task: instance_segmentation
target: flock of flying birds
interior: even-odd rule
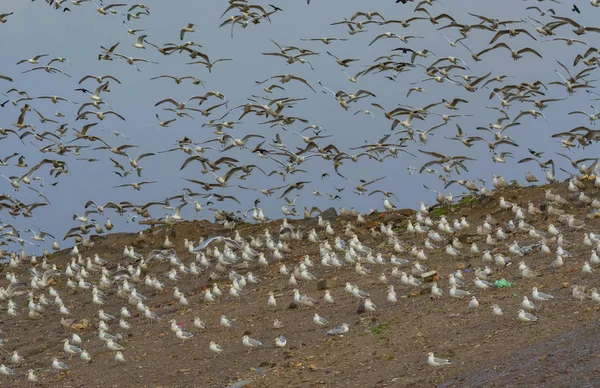
[[[47,285],[52,277],[67,282],[68,287],[92,290],[93,302],[100,306],[114,288],[148,320],[161,320],[144,302],[148,297],[137,290],[147,287],[158,293],[166,287],[155,276],[143,275],[154,257],[173,264],[167,277],[174,282],[184,275],[199,275],[213,265],[230,274],[229,296],[241,299],[244,287],[257,281],[251,272],[241,276],[231,268],[254,261],[260,268],[280,259],[290,249],[287,241],[303,238],[301,232],[286,224],[278,239],[269,235],[248,242],[237,234],[235,239],[219,237],[225,249],[204,249],[215,240],[185,245],[194,260],[187,264],[178,258],[167,239],[163,248],[146,257],[126,247],[125,258],[137,263],[110,273],[101,257],[82,259],[79,250],[91,247],[89,233],[103,234],[114,227],[108,212],[126,216],[126,220],[173,224],[185,220],[188,206],[201,216],[206,207],[231,231],[242,221],[268,221],[259,203],[279,198],[284,217],[303,216],[296,210],[296,199],[322,195],[338,201],[346,188],[358,195],[382,195],[384,210],[393,211],[395,194],[384,189],[388,174],[353,181],[348,177],[353,164],[366,160],[382,162],[390,157],[410,172],[437,176],[445,190],[456,182],[472,195],[492,196],[494,189],[485,187],[485,181],[460,178],[477,159],[468,154],[472,147],[487,147],[494,163],[507,163],[521,148],[510,132],[546,119],[544,112],[577,94],[590,99],[589,109],[572,111],[574,126],[550,135],[564,150],[551,159],[544,150],[529,149],[516,163],[530,163],[541,170],[545,181],[553,184],[558,168],[571,176],[572,191],[583,205],[598,211],[598,200],[588,197],[577,175],[598,176],[598,157],[577,159],[573,151],[594,146],[600,139],[600,130],[592,129],[600,115],[592,101],[600,99],[592,78],[600,66],[599,28],[576,23],[582,5],[569,8],[558,1],[524,2],[523,19],[505,20],[470,13],[459,18],[440,12],[440,1],[425,0],[409,6],[409,0],[398,0],[403,14],[412,13],[406,20],[389,19],[377,12],[357,12],[331,24],[341,27],[340,37],[302,37],[292,47],[272,39],[272,51],[261,53],[266,61],[281,61],[288,71],[256,82],[265,94],[249,96],[244,104],[233,106],[222,92],[214,90],[183,98],[168,97],[154,103],[156,124],[167,129],[175,120],[208,118],[201,126],[214,132],[215,138],[179,138],[174,147],[155,152],[137,151],[138,145],[119,141],[127,136],[115,131],[110,139],[100,136],[112,120],[127,121],[127,115],[111,104],[110,92],[128,86],[109,71],[115,62],[123,61],[140,74],[159,64],[139,54],[155,49],[163,56],[175,57],[196,69],[205,68],[205,77],[234,58],[213,58],[194,39],[198,26],[192,22],[177,29],[178,42],[161,44],[143,31],[145,21],[153,19],[150,7],[143,4],[105,4],[91,0],[46,0],[51,10],[76,12],[81,7],[95,7],[100,17],[122,18],[126,29],[123,40],[100,46],[96,56],[108,69],[104,75],[89,74],[76,81],[69,73],[70,59],[43,53],[18,61],[22,74],[0,74],[0,87],[6,99],[0,103],[0,145],[4,139],[16,140],[45,154],[35,161],[1,147],[0,170],[6,190],[0,197],[0,216],[33,219],[36,209],[50,205],[45,189],[60,190],[59,182],[75,163],[94,163],[108,159],[124,183],[115,186],[147,191],[160,180],[144,180],[143,162],[164,153],[180,153],[182,171],[194,173],[180,195],[143,204],[115,200],[99,204],[92,199],[73,217],[74,225],[62,239],[75,239],[72,262],[62,272],[46,260],[50,250],[45,249],[42,265],[24,252],[3,252],[9,260],[8,285],[0,289],[0,299],[8,301],[8,315],[19,316],[21,308],[11,299],[27,294],[29,318],[40,318],[53,303],[65,317],[71,314],[58,291]],[[289,95],[286,89],[296,83],[312,95],[323,93],[338,104],[341,114],[365,115],[388,122],[391,131],[375,141],[344,150],[335,146],[332,134],[308,118],[296,116],[294,109],[310,97]],[[346,243],[319,217],[324,236],[312,230],[307,240],[320,245],[321,265],[331,268],[351,263],[362,276],[371,273],[363,264],[396,266],[392,273],[405,285],[419,287],[423,268],[416,262],[409,277],[397,268],[411,263],[403,259],[386,259],[361,244],[350,228],[345,231],[350,239]],[[557,63],[556,80],[509,84],[510,68],[503,75],[484,70],[494,51],[515,60],[532,56],[544,59],[544,47],[560,43],[580,48],[578,55]],[[232,39],[241,30],[272,22],[286,11],[278,6],[254,4],[240,0],[225,2],[219,28],[230,28]],[[72,82],[79,97],[85,98],[72,118],[60,112],[64,104],[76,104],[71,96],[31,95],[16,82],[34,72],[47,73],[48,82]],[[427,260],[425,250],[468,227],[468,220],[425,222],[428,208],[422,204],[419,222],[409,224],[409,233],[426,234],[425,248],[411,250],[417,260]],[[363,89],[333,90],[324,83],[293,74],[296,67],[307,67],[316,72],[311,62],[314,57],[330,57],[347,76],[349,86],[361,85]],[[363,67],[359,58],[345,58],[335,54],[337,44],[351,44],[353,35],[372,34],[369,47],[391,39],[400,45]],[[488,100],[494,120],[467,131],[449,122],[476,115],[468,109],[471,98],[437,99],[433,87],[467,92],[475,98]],[[0,244],[11,247],[48,243],[58,252],[60,238],[33,226],[25,231],[1,222]],[[513,228],[540,239],[551,238],[557,249],[555,268],[562,266],[562,244],[554,240],[561,234],[553,225],[545,235],[524,222],[527,217],[535,217],[540,210],[530,205],[527,211],[502,199],[499,207],[515,212]],[[431,25],[458,55],[438,58],[431,50],[414,47],[421,37],[409,34],[411,24]],[[385,77],[392,88],[402,89],[401,104],[384,106],[367,87],[370,77]],[[123,347],[101,324],[116,318],[100,309],[99,339],[115,352],[115,362],[124,362]],[[464,151],[455,156],[425,149],[428,139],[441,133]],[[565,201],[548,193],[546,199],[556,205],[556,215],[568,229],[583,229],[582,220],[559,209]],[[350,185],[328,193],[310,189],[312,181],[304,177],[323,179],[337,176]],[[292,282],[315,280],[310,257],[291,271],[280,269]],[[148,78],[152,82],[190,83],[203,88],[206,82],[194,76],[164,74]],[[64,342],[64,352],[89,362],[93,355],[78,347],[82,340],[75,335]],[[488,221],[481,227],[489,242],[506,239],[504,229]],[[252,116],[262,124],[259,131],[241,137],[234,131]],[[253,187],[251,175],[274,176],[284,182],[274,187]],[[375,312],[377,308],[364,292],[347,283],[346,292],[364,300],[365,311]],[[248,211],[236,195],[242,190],[260,194]],[[391,228],[381,228],[397,255],[405,252]],[[31,282],[21,284],[13,270],[27,266],[31,260]],[[422,107],[407,105],[416,94],[427,94],[432,102]],[[469,42],[471,34],[488,35],[490,44],[480,48]],[[470,292],[457,289],[462,283],[457,274],[449,294],[454,297],[471,296]],[[216,284],[202,296],[207,304],[217,300],[221,292]],[[424,78],[415,85],[403,84],[404,73],[420,73]],[[537,320],[525,302],[517,317],[524,321]],[[452,256],[460,255],[461,244],[456,237],[444,252]],[[174,324],[173,333],[184,342],[195,335]],[[128,331],[131,313],[123,306],[119,328]],[[484,269],[474,282],[476,288],[491,288]],[[501,266],[507,258],[487,252],[483,259]],[[315,300],[296,291],[295,303],[312,306]],[[453,197],[434,190],[438,204],[452,203]],[[245,335],[241,342],[249,348],[261,347],[262,343]],[[219,203],[237,203],[241,209],[234,213],[221,209]],[[36,201],[23,202],[19,198],[24,191],[35,191]],[[316,159],[330,166],[316,173],[310,169]],[[492,177],[495,189],[508,185],[502,176]],[[60,371],[69,367],[55,357],[51,367]],[[185,295],[175,287],[175,299],[187,307]],[[429,355],[429,365],[440,366],[448,362]],[[10,23],[13,12],[0,13],[0,23]],[[552,297],[534,290],[533,300],[544,301]],[[597,11],[600,1],[591,0],[584,11]],[[322,210],[304,207],[304,216],[310,218]],[[524,255],[516,242],[508,251],[515,256]],[[529,184],[541,181],[529,171],[524,178]],[[315,313],[314,324],[328,326],[327,320]],[[596,234],[585,235],[593,247],[599,246]],[[16,350],[9,360],[15,364],[24,363]],[[241,154],[255,158],[251,165],[240,162]],[[349,331],[346,323],[330,333],[334,335]],[[398,32],[372,33],[380,25]],[[416,158],[429,158],[419,168],[412,167]],[[525,277],[534,272],[524,264],[519,267]],[[212,341],[210,350],[219,354],[224,349]],[[56,112],[52,117],[43,101],[51,102]],[[193,326],[202,331],[205,325],[198,317]],[[29,369],[28,380],[37,382],[35,370]],[[0,374],[17,373],[2,364]],[[277,337],[276,346],[285,347],[286,338]],[[550,253],[550,239],[539,244]],[[392,284],[387,301],[395,304]],[[533,50],[527,42],[545,42]],[[333,248],[323,239],[336,237]],[[232,323],[223,316],[220,324],[226,327]],[[361,215],[357,214],[357,227],[365,223]],[[436,284],[431,294],[443,296]],[[471,246],[470,254],[479,254],[479,248]],[[268,306],[277,305],[272,294]],[[503,314],[498,305],[493,314]],[[45,298],[44,289],[54,300]]]

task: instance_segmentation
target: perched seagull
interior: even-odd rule
[[[450,365],[452,363],[447,359],[443,359],[437,358],[435,357],[433,352],[429,352],[428,355],[428,361],[427,359],[428,365],[429,365],[433,367],[442,367],[446,365]]]
[[[187,332],[183,331],[182,329],[178,327],[175,333],[177,338],[182,339],[182,343],[186,342],[184,341],[191,338],[195,336],[194,334]]]
[[[475,296],[472,296],[470,301],[468,305],[468,309],[477,309],[479,307],[479,303],[476,298]]]
[[[285,347],[287,343],[286,338],[284,335],[281,335],[275,339],[275,343],[277,347]]]
[[[317,313],[315,313],[313,319],[313,323],[314,323],[318,326],[324,326],[329,325],[329,321],[328,321],[322,317]]]
[[[484,280],[477,278],[474,281],[474,285],[478,288],[484,290],[484,291],[491,287],[493,287],[493,284],[485,280]]]
[[[535,309],[535,307],[534,303],[530,301],[527,297],[528,296],[524,296],[522,301],[521,306],[524,310],[531,311]]]
[[[211,341],[209,345],[209,347],[210,351],[216,354],[221,354],[219,353],[223,352],[223,348],[219,345],[217,344],[213,341]]]
[[[534,322],[538,320],[538,318],[531,314],[526,312],[522,309],[521,308],[518,312],[518,317],[517,315],[518,320],[525,322]]]
[[[84,350],[80,355],[81,360],[85,361],[86,362],[90,362],[92,359],[90,355],[87,351]]]
[[[34,370],[33,369],[29,369],[28,372],[28,381],[32,383],[32,384],[36,384],[38,381],[38,379],[36,375]]]
[[[108,340],[105,345],[108,349],[116,351],[124,350],[124,347],[117,343],[112,340],[114,339],[108,339]]]
[[[73,333],[72,336],[72,338],[70,342],[75,345],[81,345],[82,341],[80,337],[80,336],[75,333]]]
[[[274,319],[273,326],[273,328],[277,329],[285,327],[285,324],[281,321],[278,319]]]
[[[584,266],[582,268],[582,273],[587,274],[592,274],[593,272],[593,270],[589,262],[586,261],[584,264]]]
[[[398,301],[396,292],[395,292],[393,284],[388,287],[387,298],[387,302],[391,304],[395,304]]]
[[[269,296],[267,304],[268,307],[275,308],[277,305],[276,298],[275,300],[274,294],[273,292],[269,292]]]
[[[56,370],[61,371],[67,370],[69,369],[67,365],[65,363],[58,361],[58,359],[57,358],[53,358],[52,363],[52,368]]]
[[[115,355],[114,360],[117,362],[125,362],[125,359],[121,351],[117,351]]]
[[[334,302],[334,300],[332,296],[331,295],[329,290],[327,290],[325,291],[324,300],[328,303],[333,304]]]
[[[23,362],[24,360],[24,358],[18,354],[19,353],[15,350],[12,354],[10,360],[11,363],[15,364],[19,364]]]
[[[524,278],[533,278],[538,276],[537,272],[536,272],[532,270],[522,261],[519,264],[519,268],[521,272],[521,276]]]
[[[457,289],[456,285],[452,285],[449,292],[449,295],[454,298],[462,298],[466,296],[470,296],[471,294],[470,292],[465,290]]]
[[[549,294],[546,294],[538,291],[537,287],[533,287],[532,294],[532,298],[536,301],[541,301],[539,302],[547,301],[553,299],[555,297]]]
[[[107,322],[112,320],[116,318],[115,317],[109,314],[104,313],[104,312],[101,308],[98,312],[99,319]]]
[[[503,312],[501,308],[496,304],[495,303],[492,307],[492,315],[495,316],[502,316],[503,314]]]
[[[343,325],[334,328],[328,331],[327,333],[329,336],[340,335],[341,335],[349,331],[349,325],[346,323],[341,324]]]
[[[202,321],[199,317],[195,317],[193,323],[194,327],[195,327],[198,329],[204,330],[206,329],[206,325],[204,321]]]
[[[78,353],[80,354],[84,351],[76,346],[70,344],[68,339],[64,339],[63,342],[64,343],[63,348],[64,352],[70,355],[70,359],[71,358],[73,354]]]
[[[573,297],[581,302],[584,300],[582,299],[590,298],[592,298],[591,297],[585,294],[585,292],[579,289],[579,286],[575,285],[573,285],[572,288],[572,295]]]
[[[443,292],[438,286],[436,282],[434,282],[432,283],[431,292],[432,296],[438,298],[443,296]]]
[[[377,306],[368,298],[366,298],[364,302],[364,309],[370,314],[377,311]]]
[[[249,352],[253,349],[251,348],[256,348],[262,346],[262,343],[259,341],[249,337],[248,335],[244,335],[242,338],[242,344],[247,347],[249,348]]]
[[[599,294],[597,289],[596,288],[592,288],[591,291],[591,297],[592,301],[596,303],[600,303],[600,294]]]
[[[224,315],[223,314],[220,318],[220,325],[224,328],[226,329],[230,328],[232,323],[230,319],[229,319]]]
[[[7,376],[14,374],[13,368],[12,370],[11,368],[4,366],[6,365],[2,364],[0,366],[0,375]]]

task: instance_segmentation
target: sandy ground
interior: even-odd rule
[[[515,284],[511,287],[480,291],[473,286],[474,269],[483,266],[481,255],[471,257],[467,252],[455,258],[444,254],[442,243],[422,264],[439,273],[438,284],[446,294],[440,299],[431,299],[429,283],[415,289],[404,286],[390,275],[392,266],[371,265],[372,276],[357,275],[352,265],[338,270],[317,265],[311,270],[321,281],[299,281],[298,289],[319,301],[314,307],[295,307],[287,276],[279,274],[276,262],[263,270],[252,264],[249,269],[263,280],[258,285],[248,285],[240,301],[227,297],[228,274],[211,280],[211,268],[199,277],[185,276],[176,283],[166,278],[170,264],[154,262],[147,269],[165,283],[165,291],[157,293],[139,283],[138,290],[149,298],[146,304],[162,319],[150,322],[130,305],[132,330],[124,332],[116,321],[108,322],[112,334],[122,333],[126,362],[118,364],[97,334],[99,307],[91,303],[91,291],[66,289],[64,275],[54,285],[69,309],[75,326],[64,328],[57,306],[47,305],[42,319],[27,319],[27,295],[13,297],[20,315],[13,318],[6,314],[7,301],[0,302],[0,337],[8,341],[3,347],[2,362],[8,366],[11,352],[16,349],[26,360],[20,365],[14,365],[15,375],[1,380],[4,387],[27,386],[27,369],[36,369],[40,387],[224,387],[244,379],[253,381],[248,387],[279,387],[538,386],[600,386],[599,308],[589,299],[581,303],[572,298],[570,286],[575,284],[589,288],[598,286],[598,274],[585,275],[580,271],[592,250],[582,244],[584,232],[560,225],[553,216],[528,217],[527,222],[543,230],[551,221],[563,231],[565,247],[572,255],[556,273],[548,267],[555,257],[535,251],[503,268],[494,266],[489,281],[503,278]],[[109,262],[108,270],[127,264],[122,255],[124,245],[133,245],[144,255],[161,246],[166,234],[176,244],[178,255],[188,265],[194,258],[183,249],[183,238],[192,240],[227,233],[220,225],[204,222],[184,222],[169,228],[146,230],[146,241],[138,242],[136,234],[115,234],[93,239],[94,246],[82,254],[84,258],[97,253]],[[513,215],[498,208],[499,196],[527,208],[528,201],[544,206],[544,188],[507,188],[492,198],[478,199],[444,211],[448,220],[465,216],[472,226],[458,237],[467,248],[474,241],[482,249],[508,254],[508,245],[516,239],[521,247],[538,241],[521,232],[494,246],[486,246],[485,238],[476,234],[476,228],[489,213],[503,226]],[[406,234],[406,211],[369,215],[367,225],[356,230],[361,242],[387,258],[394,256],[382,237],[372,237],[369,228],[393,221],[399,239],[408,247],[422,244],[422,238]],[[527,324],[516,319],[524,294],[530,297],[533,286],[556,297],[533,311],[540,321]],[[467,288],[481,303],[478,310],[467,310],[468,299],[449,298],[448,274],[457,269],[463,270]],[[307,253],[316,263],[320,261],[317,245],[304,241],[290,241],[291,250],[282,260],[290,269]],[[93,361],[87,365],[76,356],[71,359],[64,354],[62,341],[75,331],[84,340],[81,346],[91,354]],[[361,301],[343,292],[347,281],[370,293],[379,310],[371,316],[357,311]],[[240,225],[236,228],[242,236],[256,235],[267,229],[277,237],[281,220],[261,225]],[[128,303],[113,290],[106,293],[104,311],[115,316]],[[225,293],[216,304],[204,303],[201,292],[216,281]],[[168,328],[171,318],[197,336],[183,343]],[[387,286],[376,279],[384,271],[390,284],[394,284],[400,301],[393,306],[386,302]],[[436,370],[427,365],[427,352],[452,360],[451,366]],[[541,275],[532,279],[521,278],[517,263],[522,259]],[[573,202],[562,209],[582,220],[589,210]],[[249,351],[240,341],[245,334],[262,341],[263,346]],[[50,257],[62,271],[70,258],[69,249]],[[190,305],[185,309],[172,298],[174,285],[187,296]],[[327,336],[328,329],[348,322],[351,331],[342,336]],[[356,217],[336,217],[331,224],[342,238],[345,224]],[[66,373],[51,370],[51,358],[57,357],[71,367]],[[316,226],[316,220],[294,220],[293,225],[307,231]],[[317,327],[311,321],[316,312],[330,321],[328,328]],[[235,320],[231,328],[224,330],[218,324],[221,314]],[[207,330],[198,332],[191,323],[196,316],[207,322]],[[21,281],[29,281],[28,263],[15,270]],[[585,231],[600,231],[600,219],[587,220]],[[209,351],[209,341],[215,341],[226,350],[217,356]],[[332,306],[323,301],[324,282],[336,301]],[[287,337],[287,347],[277,348],[273,340],[282,333]],[[571,197],[564,184],[550,186],[565,198]],[[268,292],[275,292],[277,308],[267,309]],[[505,316],[492,317],[491,306],[495,303],[502,307]],[[286,323],[283,329],[272,328],[275,317]],[[587,195],[597,198],[597,192],[591,185]],[[98,282],[99,275],[93,273],[87,281]],[[2,285],[6,285],[4,274],[10,268],[3,267]],[[75,324],[88,319],[90,326]]]

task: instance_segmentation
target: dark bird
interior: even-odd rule
[[[289,186],[282,194],[279,198],[282,198],[292,191],[296,189],[301,189],[303,188],[305,184],[309,184],[311,182],[303,181],[299,181],[301,182],[296,182],[289,185]]]

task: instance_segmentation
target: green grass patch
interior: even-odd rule
[[[434,208],[431,212],[431,216],[439,218],[446,215],[463,206],[475,203],[477,201],[477,197],[473,196],[474,195],[470,195],[464,197],[459,201],[453,204],[446,206],[441,206]]]
[[[476,202],[477,198],[475,196],[471,195],[468,196],[464,197],[458,202],[458,203],[454,205],[455,208],[463,205],[467,205]]]
[[[438,207],[434,209],[433,209],[431,213],[433,217],[438,217],[438,218],[444,215],[448,214],[448,208],[444,207]]]
[[[376,334],[381,334],[383,333],[391,327],[395,322],[393,319],[392,320],[382,323],[370,329],[371,333]]]

